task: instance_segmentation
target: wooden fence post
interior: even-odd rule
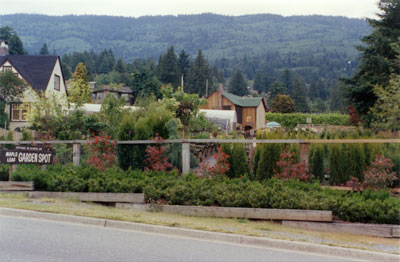
[[[19,165],[13,164],[11,164],[9,170],[9,181],[11,181],[12,173],[16,171],[18,166]]]
[[[81,144],[79,143],[74,143],[73,146],[73,165],[75,166],[79,166],[80,164],[81,147]]]
[[[300,159],[300,163],[303,163],[303,160],[306,165],[310,164],[309,163],[309,143],[305,143],[303,142],[299,144],[299,151]]]
[[[190,143],[184,143],[186,142],[182,143],[182,174],[186,174],[189,173],[190,167]]]

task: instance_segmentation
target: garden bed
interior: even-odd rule
[[[191,174],[186,176],[179,176],[175,173],[158,172],[126,171],[115,169],[110,169],[104,172],[100,172],[95,168],[88,166],[75,167],[67,165],[54,165],[43,171],[32,166],[20,167],[13,176],[13,180],[26,181],[33,180],[36,189],[42,191],[75,192],[124,193],[144,193],[146,202],[155,204],[164,203],[171,205],[206,206],[252,208],[290,209],[307,210],[319,210],[332,211],[334,218],[344,221],[383,224],[400,224],[399,218],[400,208],[400,198],[391,197],[389,191],[371,191],[357,192],[333,190],[328,188],[324,189],[317,183],[306,183],[293,180],[287,181],[272,179],[261,181],[253,181],[246,177],[231,179],[224,177],[219,177],[208,179]]]

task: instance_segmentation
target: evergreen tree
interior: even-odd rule
[[[72,70],[70,66],[63,62],[61,62],[62,64],[63,75],[65,80],[69,80],[72,76]]]
[[[310,109],[306,99],[306,88],[305,84],[304,79],[298,76],[297,75],[292,91],[292,97],[296,105],[296,111],[299,112],[310,112]]]
[[[266,92],[268,91],[271,84],[271,79],[268,75],[267,73],[263,72],[260,70],[259,69],[256,73],[254,80],[254,89],[258,91],[259,93]]]
[[[26,54],[26,52],[23,46],[23,44],[16,32],[15,33],[14,29],[8,26],[6,26],[0,28],[0,40],[8,42],[9,48],[9,54],[14,55],[22,55]]]
[[[316,79],[312,79],[310,86],[309,96],[311,100],[314,100],[321,97],[320,94],[320,90],[318,84],[317,86],[317,81],[314,80]]]
[[[166,54],[161,55],[159,59],[159,63],[157,69],[157,73],[158,78],[162,83],[166,84],[170,84],[174,87],[177,87],[180,83],[180,72],[178,64],[178,59],[175,53],[174,48],[172,45],[168,50]]]
[[[91,93],[92,93],[88,83],[88,79],[87,72],[85,65],[83,63],[79,63],[75,69],[75,71],[72,76],[71,86],[68,89],[69,97],[68,95],[69,102],[74,103],[76,103],[78,106],[91,102]]]
[[[243,144],[222,144],[221,148],[224,153],[230,156],[228,160],[230,166],[228,171],[226,174],[227,177],[232,178],[239,178],[250,174],[249,169],[248,161],[245,148]]]
[[[291,95],[292,94],[293,78],[290,70],[286,68],[283,72],[281,76],[281,82],[283,83],[284,87],[286,90],[287,94]]]
[[[115,58],[111,49],[107,50],[106,49],[100,53],[97,64],[98,66],[98,68],[97,73],[102,74],[106,74],[112,71],[114,67],[115,63]]]
[[[39,52],[40,55],[49,55],[49,52],[48,47],[46,43],[45,42]]]
[[[122,60],[123,59],[118,59],[118,60],[114,67],[114,71],[118,72],[119,73],[124,73],[125,71],[125,66]]]
[[[142,66],[142,67],[135,71],[134,74],[133,78],[131,81],[130,85],[133,92],[134,100],[135,100],[139,97],[146,97],[152,94],[158,98],[161,98],[161,95],[160,91],[161,83],[156,77],[153,72],[147,67],[149,66]]]
[[[194,61],[188,73],[187,82],[184,89],[186,93],[196,93],[200,95],[200,96],[204,96],[206,92],[206,81],[208,80],[210,87],[212,84],[212,80],[210,79],[209,68],[207,61],[204,57],[201,50],[199,50],[197,56]]]
[[[9,54],[14,55],[25,55],[27,52],[25,50],[22,42],[18,35],[16,34],[17,33],[13,34],[9,42]]]
[[[0,28],[0,40],[9,42],[13,34],[15,34],[15,32],[12,28],[8,26],[5,26]]]
[[[345,104],[345,100],[343,92],[343,88],[338,85],[337,85],[330,89],[329,107],[331,111],[335,111],[344,112],[346,111]]]
[[[243,96],[248,94],[249,92],[247,88],[248,85],[246,80],[244,78],[241,71],[238,68],[235,73],[232,77],[230,81],[230,91],[231,93],[239,96]]]
[[[395,76],[394,75],[385,89],[383,86],[377,86],[374,90],[374,94],[378,97],[377,101],[371,111],[374,116],[374,121],[372,124],[372,126],[385,130],[390,130],[395,131],[400,130],[400,74]]]
[[[368,125],[372,122],[373,116],[369,109],[374,106],[377,98],[373,91],[376,85],[385,86],[389,83],[391,73],[400,74],[400,64],[396,62],[396,53],[393,44],[399,42],[400,32],[400,0],[380,0],[377,7],[382,11],[379,15],[379,20],[372,19],[368,19],[369,24],[374,28],[373,32],[369,35],[363,38],[362,42],[366,45],[358,47],[362,54],[361,62],[357,72],[352,78],[344,80],[347,85],[346,95],[349,99],[351,104],[355,107],[359,114],[364,115],[364,119]]]
[[[272,83],[270,88],[269,91],[269,102],[272,102],[275,97],[279,94],[284,94],[288,93],[286,91],[283,83],[277,80]]]
[[[190,68],[190,61],[189,56],[182,48],[182,50],[179,55],[178,62],[179,71],[181,75],[181,78],[183,75],[184,83],[186,82],[188,72]]]

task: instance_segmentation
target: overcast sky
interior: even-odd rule
[[[358,18],[373,17],[378,10],[377,5],[378,0],[0,0],[0,14],[29,13],[55,15],[78,14],[85,14],[108,15],[137,17],[147,15],[162,15],[195,14],[209,12],[227,15],[237,15],[263,13],[281,14],[285,16],[296,15],[310,15],[315,14],[354,17]]]

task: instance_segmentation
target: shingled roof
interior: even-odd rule
[[[229,101],[238,106],[245,107],[257,107],[263,102],[263,98],[261,97],[241,97],[224,91],[223,93],[222,91],[222,95],[228,99]],[[266,107],[265,103],[264,106]]]
[[[39,91],[45,91],[54,68],[56,61],[57,63],[58,56],[46,55],[9,55],[5,56],[0,56],[0,66],[4,64],[7,60],[11,64],[26,81],[31,85],[34,90]]]

